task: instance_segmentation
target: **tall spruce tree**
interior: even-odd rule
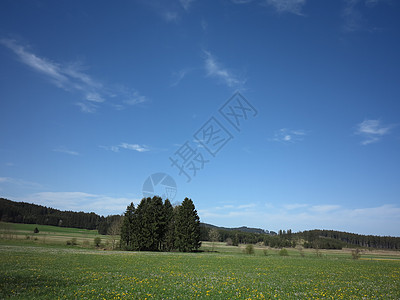
[[[140,227],[142,236],[141,237],[142,242],[140,243],[139,250],[154,251],[161,250],[161,243],[164,235],[165,229],[165,217],[163,203],[160,197],[155,196],[152,198],[146,198],[142,200],[138,207],[139,215],[141,222],[141,227]]]
[[[196,250],[200,247],[200,221],[196,210],[192,200],[188,198],[185,198],[181,205],[177,207],[175,218],[175,246],[179,251],[184,252],[188,252]]]
[[[135,207],[133,203],[131,203],[127,208],[127,209],[124,215],[121,228],[121,248],[123,248],[127,250],[134,250],[134,227],[135,211]]]
[[[174,213],[174,209],[172,205],[168,199],[166,199],[164,203],[164,207],[165,219],[166,223],[165,232],[163,240],[163,250],[166,251],[170,251],[174,250],[175,238],[175,224]]]

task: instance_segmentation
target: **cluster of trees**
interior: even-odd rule
[[[218,241],[222,242],[229,241],[229,244],[236,246],[240,244],[254,244],[264,242],[265,236],[268,236],[264,231],[260,229],[243,227],[230,229],[231,228],[226,228],[214,226],[209,224],[202,223],[200,228],[201,236],[201,241],[212,241],[210,231],[214,230],[218,231]]]
[[[118,233],[117,227],[120,226],[121,221],[123,217],[122,215],[110,215],[106,217],[100,216],[100,221],[97,227],[98,233],[104,235],[114,235],[117,231]]]
[[[121,248],[126,250],[145,251],[172,251],[177,250],[183,252],[197,251],[200,246],[200,221],[194,205],[191,199],[185,198],[181,205],[173,207],[168,199],[163,202],[160,197],[155,196],[152,198],[143,198],[140,203],[135,209],[133,202],[128,206],[122,221],[121,232]]]
[[[292,234],[291,230],[285,231],[280,230],[278,235],[274,232],[269,232],[259,229],[252,229],[245,227],[230,229],[218,227],[207,224],[201,224],[201,240],[208,241],[216,241],[225,242],[229,245],[237,246],[239,244],[252,244],[261,243],[267,246],[279,248],[286,247],[296,247],[296,242]],[[213,231],[218,230],[218,240],[213,239],[216,235]]]

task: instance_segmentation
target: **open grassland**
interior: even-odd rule
[[[264,255],[259,248],[255,255],[245,255],[236,247],[228,247],[230,251],[222,252],[225,247],[215,247],[220,252],[186,253],[160,253],[109,251],[90,250],[77,247],[64,247],[54,248],[35,246],[8,244],[3,239],[0,243],[0,298],[31,299],[81,299],[189,299],[198,298],[221,299],[373,299],[400,299],[400,261],[395,259],[389,260],[353,260],[348,256],[328,254],[321,258],[310,252],[304,257],[297,255],[295,251],[290,252],[288,257],[280,257],[275,250],[270,250]]]
[[[321,250],[317,252],[312,249],[287,249],[289,256],[279,256],[279,249],[270,249],[259,245],[254,247],[255,253],[251,255],[245,255],[246,245],[228,246],[224,243],[203,242],[201,249],[203,253],[166,253],[103,251],[110,237],[98,235],[96,231],[39,225],[1,223],[0,234],[0,299],[126,299],[191,299],[198,298],[221,299],[394,299],[400,299],[400,253],[391,251],[364,251],[360,260],[351,260],[351,249],[325,251]],[[103,246],[99,249],[95,249],[93,242],[94,237],[101,237]],[[77,244],[66,246],[66,242],[74,239]],[[39,233],[33,234],[34,227],[39,228]]]

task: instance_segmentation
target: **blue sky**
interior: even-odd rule
[[[345,0],[329,1],[307,0],[227,0],[121,1],[117,4],[106,1],[6,1],[0,7],[0,196],[13,200],[30,202],[67,210],[93,211],[103,215],[122,213],[131,201],[138,203],[143,196],[142,187],[147,178],[156,173],[167,173],[176,183],[175,203],[188,196],[193,199],[202,221],[222,226],[251,226],[270,230],[291,229],[295,231],[319,228],[371,234],[400,236],[400,80],[400,2],[387,0]],[[156,193],[164,193],[163,180],[156,188]]]

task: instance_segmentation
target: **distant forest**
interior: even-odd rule
[[[6,222],[19,223],[44,225],[48,225],[64,227],[77,228],[93,230],[97,230],[102,234],[106,234],[108,229],[115,220],[122,217],[118,215],[114,215],[106,217],[100,216],[93,212],[89,213],[69,211],[63,211],[34,204],[22,202],[17,202],[2,198],[0,198],[0,221]]]
[[[333,249],[341,249],[347,247],[361,247],[383,249],[400,250],[400,237],[364,235],[330,230],[313,230],[294,233],[290,230],[280,230],[278,233],[266,231],[262,229],[245,227],[235,228],[226,228],[200,223],[200,240],[205,241],[210,241],[210,230],[215,229],[218,233],[218,241],[225,242],[232,245],[261,243],[271,247],[294,247],[301,245],[306,248]],[[67,211],[63,211],[34,204],[20,202],[16,202],[2,198],[0,198],[0,221],[6,222],[36,224],[41,225],[48,225],[96,230],[101,234],[109,234],[113,224],[121,222],[122,215],[111,215],[106,217],[91,213]]]

